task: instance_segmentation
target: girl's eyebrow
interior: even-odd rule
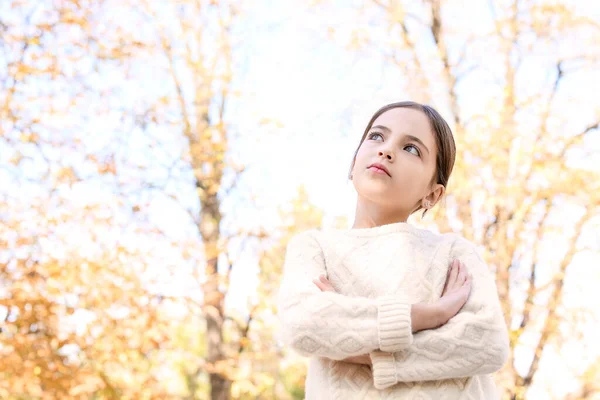
[[[414,141],[422,145],[429,155],[429,150],[422,140],[415,136],[411,135],[405,135],[409,140]],[[370,128],[373,129],[380,129],[389,133],[392,131],[390,129],[382,125],[377,125]]]

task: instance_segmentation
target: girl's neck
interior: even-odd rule
[[[393,233],[398,233],[403,232],[412,234],[420,237],[424,237],[431,234],[429,230],[411,224],[407,222],[396,222],[372,227],[362,228],[356,228],[356,227],[341,231],[344,235],[352,237],[362,237],[360,238],[377,237]]]
[[[397,223],[405,223],[408,221],[405,219],[393,219],[371,220],[360,220],[359,218],[355,218],[354,222],[351,229],[360,229],[376,227],[386,225]]]
[[[358,229],[369,228],[402,222],[406,224],[409,214],[400,210],[395,210],[392,212],[388,212],[375,205],[364,205],[359,202],[357,205],[352,229]]]

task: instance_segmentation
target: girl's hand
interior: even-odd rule
[[[334,288],[330,281],[324,275],[320,275],[318,279],[313,279],[313,283],[323,292],[335,292]],[[368,365],[372,365],[371,360],[369,354],[363,354],[365,355],[354,356],[343,359],[341,361],[357,364]]]
[[[465,266],[459,260],[454,260],[449,269],[446,282],[440,299],[432,304],[413,304],[411,314],[413,329],[413,333],[427,329],[435,329],[445,324],[460,311],[468,299],[472,285],[472,279]],[[336,292],[331,282],[327,279],[325,275],[320,275],[318,279],[313,279],[313,283],[322,291]]]
[[[453,317],[457,314],[467,301],[471,291],[472,285],[472,277],[468,272],[464,264],[458,260],[454,260],[449,270],[445,286],[442,293],[442,297],[434,304],[438,318],[436,322],[437,327],[445,324]]]
[[[335,290],[330,282],[325,276],[326,275],[320,275],[318,280],[317,278],[313,279],[313,283],[315,283],[320,290],[324,292],[324,291],[335,292]]]
[[[354,356],[343,359],[341,361],[352,363],[356,364],[367,365],[371,366],[372,364],[369,354],[363,354],[365,355]]]

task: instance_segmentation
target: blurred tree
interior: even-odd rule
[[[164,397],[167,384],[157,388],[155,361],[173,357],[183,380],[172,393],[184,393],[189,398],[205,398],[207,387],[213,400],[229,398],[231,382],[236,377],[240,344],[247,341],[248,328],[223,309],[236,259],[230,254],[231,239],[263,237],[263,232],[223,232],[222,202],[236,185],[245,167],[227,155],[234,135],[225,120],[228,103],[236,94],[232,87],[233,49],[231,30],[239,12],[236,2],[190,1],[185,0],[128,2],[105,0],[82,2],[68,0],[56,3],[11,1],[2,4],[0,25],[6,75],[2,77],[1,139],[3,143],[2,166],[12,184],[1,193],[7,200],[5,231],[7,253],[2,274],[9,289],[4,300],[8,323],[25,324],[23,310],[46,290],[44,278],[19,307],[15,302],[24,267],[34,259],[30,253],[21,264],[14,261],[24,242],[47,238],[37,257],[47,257],[47,246],[63,247],[73,239],[53,234],[56,229],[70,229],[98,243],[92,255],[73,256],[83,244],[61,251],[42,268],[65,264],[69,279],[61,275],[54,281],[59,298],[48,300],[45,316],[51,320],[39,325],[49,326],[49,333],[35,337],[61,349],[66,345],[83,360],[76,371],[89,371],[93,383],[82,383],[66,371],[60,394],[78,396],[94,392],[104,397]],[[182,210],[193,230],[184,225],[183,232],[193,239],[172,239],[153,222],[151,208],[156,198]],[[66,312],[54,305],[61,296],[73,296],[70,308],[89,311],[94,325],[70,336],[70,342],[51,342]],[[11,393],[56,395],[45,388],[57,381],[51,369],[26,364],[44,378],[36,387],[6,389]],[[194,264],[181,292],[169,297],[160,281],[179,274],[168,266]],[[164,309],[183,307],[182,317],[206,327],[184,329],[178,319],[173,327],[162,318]],[[52,220],[56,224],[36,233],[15,228],[32,219],[42,224]],[[21,351],[22,358],[34,353],[36,345],[51,346],[43,341]],[[200,349],[189,332],[200,333],[206,342]],[[174,329],[187,335],[175,335],[177,346],[168,340]],[[76,221],[85,221],[89,231],[81,233]],[[14,327],[7,329],[6,341],[14,340]],[[17,385],[16,380],[8,379],[5,385]],[[195,201],[186,205],[190,191]],[[68,366],[66,355],[56,355]],[[204,248],[200,256],[193,248]],[[53,220],[45,212],[58,215]],[[76,319],[87,319],[80,312]],[[16,243],[11,236],[18,231]]]
[[[0,6],[0,398],[230,398],[303,398],[304,363],[285,354],[275,345],[274,297],[287,240],[295,232],[320,226],[321,212],[310,205],[304,190],[282,217],[286,224],[279,237],[271,233],[224,230],[223,205],[245,171],[231,151],[235,137],[227,111],[235,95],[233,75],[235,56],[234,30],[240,5],[234,2],[174,0],[165,1],[67,0],[53,2],[12,0]],[[522,397],[538,371],[543,352],[559,333],[577,329],[563,323],[568,314],[562,301],[568,268],[584,247],[581,240],[598,210],[598,176],[587,163],[594,155],[583,146],[598,129],[597,103],[585,87],[578,87],[581,103],[567,90],[598,63],[598,23],[556,2],[553,6],[524,1],[508,5],[493,3],[490,31],[466,32],[452,12],[457,2],[423,1],[410,13],[399,0],[365,2],[363,19],[386,23],[357,28],[350,41],[363,50],[378,49],[406,75],[406,88],[417,100],[435,101],[449,110],[461,153],[451,184],[448,205],[436,218],[443,229],[456,229],[486,247],[490,264],[496,272],[514,347],[531,347],[532,359],[525,373],[518,374],[512,359],[502,378],[508,397]],[[248,315],[238,315],[225,309],[230,277],[238,262],[230,245],[238,239],[251,244],[264,239],[267,248],[260,256],[259,292],[249,305]],[[157,223],[168,218],[171,231]],[[584,383],[585,394],[595,386]]]
[[[241,323],[246,332],[240,339],[238,363],[242,367],[234,385],[234,393],[236,398],[285,399],[304,399],[304,380],[306,373],[306,360],[282,349],[277,340],[277,324],[275,299],[279,285],[287,244],[291,237],[299,232],[322,227],[323,211],[312,204],[304,187],[300,185],[296,196],[285,209],[280,209],[280,219],[283,224],[278,231],[278,236],[271,236],[263,241],[265,249],[259,254],[259,286],[257,292],[249,306],[250,311],[246,320]]]
[[[205,262],[204,269],[196,268],[194,274],[197,282],[201,282],[202,302],[200,311],[206,322],[206,363],[200,364],[190,378],[208,373],[210,378],[211,400],[229,399],[235,363],[229,358],[224,330],[226,318],[224,304],[228,291],[230,277],[234,264],[228,256],[229,241],[234,234],[228,237],[222,230],[222,202],[224,197],[235,186],[245,167],[226,157],[233,136],[226,121],[226,114],[229,103],[234,95],[232,87],[232,66],[233,60],[231,30],[238,13],[238,6],[232,2],[199,1],[174,1],[167,5],[147,1],[144,12],[156,23],[157,46],[153,51],[157,59],[162,58],[166,67],[170,90],[168,94],[151,107],[150,115],[165,113],[173,129],[185,139],[186,147],[181,156],[181,162],[188,164],[193,173],[193,183],[199,207],[196,215],[191,216],[203,245]],[[168,22],[162,19],[168,6],[173,19]],[[148,121],[146,117],[140,120],[143,127]],[[223,260],[223,268],[219,268],[219,258]]]
[[[587,368],[580,378],[581,382],[581,388],[577,392],[572,394],[567,397],[567,400],[596,400],[600,399],[600,358],[599,358]]]
[[[3,2],[0,7],[0,197],[0,397],[41,399],[72,398],[171,398],[159,376],[162,360],[168,357],[173,310],[181,309],[181,300],[166,295],[160,285],[170,274],[169,264],[184,262],[172,256],[165,262],[166,253],[183,255],[189,248],[187,242],[172,242],[149,220],[142,200],[123,192],[123,182],[128,180],[129,165],[118,158],[119,140],[112,142],[110,135],[93,138],[88,116],[114,118],[104,96],[118,86],[115,82],[101,80],[115,66],[122,66],[129,55],[146,47],[135,38],[136,30],[130,21],[113,17],[126,10],[127,4],[109,1]]]
[[[486,2],[371,0],[358,5],[358,23],[347,38],[334,25],[327,30],[333,38],[345,41],[350,49],[372,57],[382,57],[403,76],[405,97],[434,105],[447,117],[454,131],[458,149],[457,162],[450,184],[446,208],[439,208],[433,218],[443,231],[454,230],[485,247],[490,266],[494,270],[507,324],[511,327],[512,354],[506,368],[497,376],[505,398],[523,398],[539,369],[544,349],[557,336],[565,314],[563,301],[564,286],[572,261],[586,249],[581,238],[592,231],[594,218],[599,216],[600,197],[598,193],[600,178],[597,167],[598,154],[585,149],[594,136],[598,136],[600,101],[585,85],[600,64],[600,23],[580,11],[572,2],[555,1],[550,3],[520,0]],[[516,370],[514,351],[518,347],[530,349],[532,358],[523,374]],[[321,7],[337,7],[324,0],[316,3]]]

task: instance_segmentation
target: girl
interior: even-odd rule
[[[499,397],[491,374],[503,367],[509,352],[508,335],[492,275],[473,244],[457,234],[437,234],[411,225],[406,222],[411,213],[424,209],[424,213],[438,203],[444,194],[455,161],[455,146],[451,130],[443,118],[431,107],[411,102],[400,102],[384,106],[373,115],[355,152],[349,176],[358,194],[354,224],[351,229],[308,230],[292,237],[287,248],[278,302],[283,341],[304,356],[311,357],[306,382],[306,399],[493,399]]]

